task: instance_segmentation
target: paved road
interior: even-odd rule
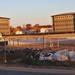
[[[17,66],[10,66],[4,65],[0,65],[0,75],[75,75],[75,70],[67,70],[63,69],[65,70],[61,69],[50,69],[36,68],[29,68]]]
[[[22,72],[10,71],[0,71],[0,75],[71,75],[69,74],[65,74],[63,73],[64,74],[60,74],[48,73],[42,73],[30,72]]]

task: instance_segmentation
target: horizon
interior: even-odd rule
[[[12,1],[10,0],[5,0],[7,1],[3,0],[0,0],[0,5],[1,9],[0,7],[1,12],[0,13],[0,17],[5,17],[10,18],[10,26],[17,27],[17,26],[21,26],[22,27],[25,23],[25,25],[27,24],[31,24],[33,27],[35,24],[46,25],[52,25],[52,21],[51,16],[53,15],[60,14],[64,13],[75,12],[75,7],[74,9],[75,5],[75,0],[67,0],[69,1],[62,0],[58,1],[60,0],[30,0],[32,1],[28,0],[15,0],[17,1],[13,0]]]

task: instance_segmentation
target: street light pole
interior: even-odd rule
[[[43,51],[44,49],[44,32],[43,34]]]
[[[13,40],[13,49],[14,47],[14,38]]]
[[[6,63],[7,62],[6,57],[6,41],[4,37],[4,62]]]
[[[18,48],[19,51],[19,37],[17,40]]]
[[[43,34],[43,51],[44,49],[44,32]],[[45,56],[44,58],[44,65],[45,63]]]

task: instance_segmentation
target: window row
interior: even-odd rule
[[[73,26],[73,24],[55,24],[55,26]]]
[[[0,30],[9,30],[9,28],[0,28]]]
[[[0,26],[8,26],[10,24],[0,24]]]
[[[73,30],[73,28],[61,28],[59,29],[54,29],[57,30]]]
[[[74,16],[72,15],[67,15],[65,16],[55,16],[54,19],[63,18],[69,18]]]
[[[0,19],[0,21],[8,21],[10,20],[6,20],[2,19],[4,20]]]
[[[73,22],[73,20],[54,20],[54,22]]]

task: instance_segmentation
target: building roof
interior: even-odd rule
[[[67,15],[75,15],[75,12],[70,12],[72,13],[65,13],[54,15],[50,16],[52,17],[56,16]]]
[[[39,28],[52,28],[52,25],[41,25],[39,26],[37,27]]]
[[[0,18],[1,19],[9,19],[11,18],[1,17]]]

